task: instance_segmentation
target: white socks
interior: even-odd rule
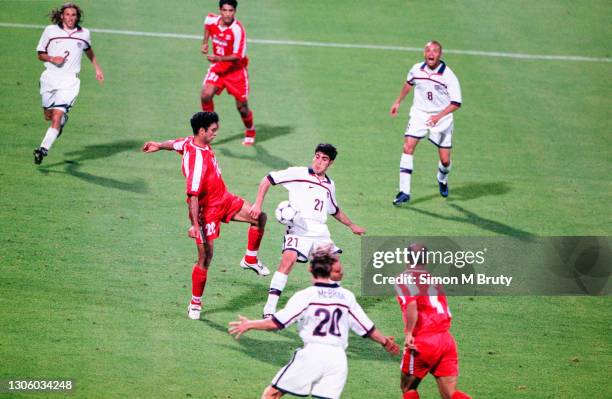
[[[400,164],[400,191],[410,195],[411,185],[411,178],[413,167],[413,155],[403,153],[401,157]]]
[[[451,169],[452,163],[449,163],[449,165],[445,167],[439,160],[437,178],[440,183],[447,184],[448,177],[448,173],[449,173]]]
[[[276,312],[276,308],[281,294],[285,287],[288,279],[288,275],[280,272],[276,271],[273,276],[270,286],[268,298],[263,312],[265,314],[272,314]]]
[[[40,146],[48,150],[50,149],[54,142],[56,140],[59,133],[58,129],[53,128],[49,128],[46,133],[44,138]]]

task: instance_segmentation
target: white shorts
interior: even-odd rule
[[[79,93],[80,87],[80,80],[73,76],[66,78],[52,76],[42,73],[40,80],[40,92],[42,99],[42,107],[45,109],[60,109],[67,113],[73,105]]]
[[[431,114],[416,110],[412,110],[410,114],[410,119],[404,135],[406,137],[413,137],[419,139],[424,138],[429,132],[429,140],[435,145],[440,148],[452,148],[453,117],[451,113],[443,117],[434,127],[427,126],[426,123]]]
[[[337,346],[317,344],[308,344],[303,348],[296,350],[292,358],[288,364],[279,370],[271,383],[273,387],[283,392],[298,396],[312,396],[318,398],[324,398],[335,399],[340,397],[347,378],[347,361],[344,349]]]
[[[312,237],[293,234],[286,234],[283,243],[282,252],[289,251],[295,251],[298,255],[297,262],[303,263],[307,263],[311,252],[319,246],[326,244],[331,244],[333,247],[333,254],[342,253],[342,250],[333,243],[329,236],[316,236]]]

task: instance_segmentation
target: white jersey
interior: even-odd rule
[[[268,179],[272,185],[280,184],[289,191],[289,203],[299,211],[302,224],[291,227],[289,231],[292,234],[306,236],[329,237],[330,235],[326,223],[328,214],[336,214],[339,210],[338,204],[335,195],[335,183],[327,176],[323,179],[319,179],[311,168],[303,167],[291,167],[284,170],[270,172]]]
[[[291,297],[284,308],[273,315],[272,319],[281,330],[297,321],[299,334],[305,344],[314,343],[341,347],[345,350],[348,345],[348,329],[363,337],[367,337],[374,329],[374,325],[357,302],[353,293],[335,283],[315,283],[314,285],[296,293]]]
[[[60,84],[63,82],[70,83],[77,79],[81,68],[81,61],[83,52],[91,48],[91,40],[89,30],[84,28],[76,28],[70,31],[63,29],[57,25],[49,25],[44,30],[38,44],[37,49],[38,52],[46,53],[50,56],[57,56],[66,57],[64,64],[58,66],[50,62],[44,63],[46,69],[43,73],[46,77],[55,81]]]
[[[424,62],[415,64],[410,70],[407,76],[407,83],[414,87],[414,98],[412,107],[410,112],[412,116],[415,109],[426,113],[439,113],[451,103],[461,104],[462,100],[459,82],[456,76],[453,72],[442,60],[435,70],[431,70]]]

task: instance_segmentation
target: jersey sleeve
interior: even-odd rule
[[[359,335],[363,337],[368,337],[375,327],[373,322],[369,318],[357,301],[353,297],[352,305],[349,311],[349,325],[352,331]]]
[[[268,175],[268,179],[272,185],[282,184],[297,180],[302,177],[301,168],[297,167],[291,167],[286,169],[277,171],[270,172]]]
[[[241,59],[246,56],[246,33],[244,29],[240,23],[236,23],[232,25],[232,30],[234,38],[232,51],[232,55],[239,57]]]
[[[330,195],[330,200],[328,204],[328,206],[327,213],[333,215],[337,214],[340,208],[339,207],[335,192],[335,184],[332,184],[329,191]]]
[[[460,86],[459,82],[455,74],[453,73],[449,76],[448,87],[448,91],[450,100],[452,103],[456,103],[460,105],[462,102],[462,98]]]
[[[279,329],[282,329],[294,323],[299,317],[307,308],[309,303],[306,296],[305,296],[302,291],[293,295],[288,301],[285,307],[281,310],[276,312],[272,317],[272,319]]]
[[[179,139],[175,139],[172,144],[174,151],[178,152],[179,154],[183,154],[184,150],[184,147],[187,141],[187,138],[177,138]]]
[[[86,40],[86,47],[82,50],[85,51],[89,50],[92,46],[91,39],[91,35],[89,30],[87,29],[83,29],[84,37],[85,42]]]
[[[415,68],[413,66],[409,71],[406,78],[406,83],[411,84],[409,85],[414,86],[415,82],[414,81],[415,76],[414,72]]]
[[[49,27],[45,28],[40,38],[39,42],[37,46],[37,52],[46,53],[47,51],[47,46],[49,42],[49,35],[48,28]]]
[[[217,15],[211,13],[207,15],[204,21],[204,29],[209,30],[209,27],[216,23],[217,19]]]

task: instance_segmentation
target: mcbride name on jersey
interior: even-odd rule
[[[291,234],[306,236],[329,237],[330,234],[326,224],[328,214],[336,214],[339,209],[335,194],[335,183],[327,176],[321,180],[317,177],[311,168],[303,167],[291,167],[284,170],[270,172],[268,179],[272,185],[280,184],[289,191],[289,202],[298,209],[305,226],[293,226],[290,230]]]
[[[432,71],[424,62],[415,64],[410,70],[407,76],[407,83],[414,87],[414,99],[411,111],[416,110],[428,113],[438,113],[445,109],[451,102],[460,105],[462,101],[459,82],[456,76],[453,72],[445,63],[441,61],[437,68]]]
[[[289,300],[284,308],[273,315],[272,319],[280,330],[298,321],[298,333],[305,344],[314,343],[338,346],[344,349],[348,346],[348,329],[363,337],[367,337],[374,329],[374,323],[370,320],[356,300],[354,294],[335,283],[315,283],[314,285],[296,293]]]

